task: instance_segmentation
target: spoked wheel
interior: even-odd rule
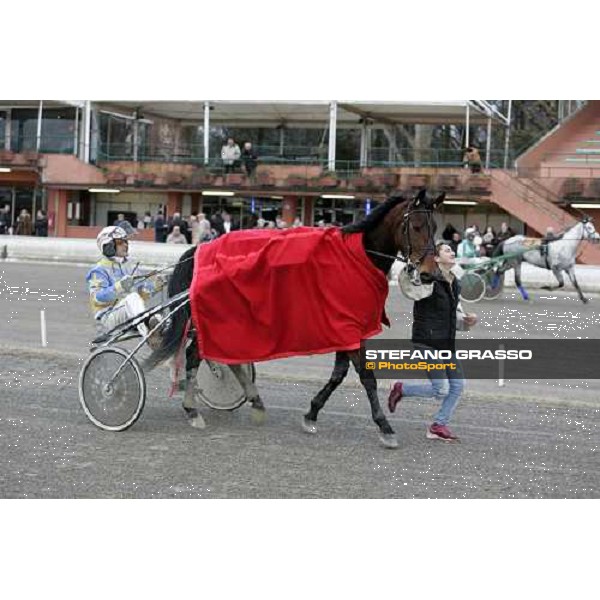
[[[460,282],[461,286],[460,296],[463,301],[468,302],[477,302],[485,295],[486,284],[483,278],[479,274],[472,272],[467,272],[462,278]]]
[[[485,299],[493,299],[498,297],[502,293],[504,286],[504,273],[499,274],[491,272],[487,274],[486,278]]]
[[[137,421],[145,404],[146,392],[146,385],[143,373],[139,365],[133,357],[125,363],[126,358],[129,354],[126,350],[116,347],[103,347],[91,354],[82,368],[79,380],[79,396],[82,407],[89,419],[99,428],[110,431],[122,431],[130,427]],[[124,362],[123,368],[115,380],[110,382],[111,378]]]
[[[203,360],[197,372],[196,392],[198,399],[211,408],[218,410],[235,410],[246,402],[246,397],[242,386],[229,366],[224,364]],[[246,364],[241,366],[254,383],[256,374],[254,364]]]

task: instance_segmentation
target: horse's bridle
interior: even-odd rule
[[[433,237],[433,210],[430,208],[410,208],[403,214],[401,229],[402,241],[406,241],[406,251],[401,248],[396,256],[394,256],[371,250],[367,250],[368,253],[407,263],[407,272],[413,285],[420,285],[419,266],[425,257],[430,254],[435,252]],[[410,220],[412,215],[422,213],[427,215],[428,243],[420,257],[416,261],[411,261],[412,247],[410,233]]]

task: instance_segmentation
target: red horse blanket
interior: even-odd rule
[[[298,355],[325,353],[359,348],[361,339],[372,337],[381,332],[381,322],[389,325],[384,309],[388,288],[386,276],[374,267],[364,251],[361,234],[343,234],[336,228],[321,229],[303,227],[286,230],[251,230],[232,232],[198,248],[195,255],[193,282],[190,291],[192,316],[199,339],[199,352],[204,358],[228,364],[262,361]]]

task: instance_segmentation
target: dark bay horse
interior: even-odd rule
[[[386,276],[397,257],[408,263],[414,285],[420,285],[419,274],[432,272],[436,266],[433,257],[436,226],[433,212],[444,199],[444,194],[434,199],[428,196],[425,190],[421,190],[414,198],[408,200],[400,196],[391,197],[372,211],[364,220],[342,227],[342,233],[348,235],[361,235],[363,246],[372,264]],[[382,411],[377,393],[377,383],[372,371],[360,368],[360,350],[336,352],[334,368],[330,379],[311,401],[309,412],[304,415],[302,424],[305,431],[313,434],[317,432],[316,422],[318,414],[334,390],[342,383],[348,372],[351,363],[358,374],[370,402],[372,417],[379,429],[379,437],[386,447],[394,448],[398,446],[394,431]],[[189,305],[173,315],[170,325],[164,333],[162,344],[147,360],[144,366],[149,369],[173,356],[181,345],[191,313]],[[199,417],[193,402],[196,374],[201,360],[195,337],[186,349],[186,386],[183,406],[188,417],[194,421]],[[194,254],[197,248],[191,248],[182,255],[170,279],[168,292],[171,297],[190,288],[194,269]],[[239,380],[255,414],[263,416],[265,408],[256,387],[240,365],[229,365]],[[352,294],[348,293],[348,302],[352,302]]]

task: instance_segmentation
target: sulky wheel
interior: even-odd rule
[[[229,366],[224,364],[203,360],[197,372],[196,391],[197,398],[210,407],[217,410],[234,410],[246,402],[246,397],[242,386]],[[255,369],[253,364],[243,364],[242,368],[250,379],[255,381]]]
[[[122,431],[132,426],[139,417],[144,406],[146,395],[146,387],[144,375],[139,365],[133,357],[126,361],[129,354],[126,350],[116,347],[103,347],[91,354],[85,363],[81,371],[79,381],[79,396],[81,404],[88,418],[99,428],[110,431]],[[115,373],[124,363],[124,366],[114,381],[110,382]]]
[[[462,278],[460,282],[461,286],[460,296],[463,301],[468,302],[478,302],[484,295],[486,287],[486,284],[484,280],[479,274],[472,272],[467,272]]]

